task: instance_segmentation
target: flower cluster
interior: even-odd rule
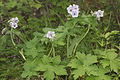
[[[53,31],[48,31],[46,35],[45,36],[45,37],[51,39],[52,41],[55,37],[55,32]]]
[[[16,16],[15,18],[12,18],[8,21],[11,27],[15,29],[16,27],[17,29],[19,20]]]
[[[97,17],[98,20],[100,20],[100,18],[104,16],[104,11],[98,10],[99,11],[92,12],[92,15]]]
[[[68,6],[67,10],[70,15],[72,15],[72,17],[78,17],[79,13],[79,6],[74,4],[73,5],[69,5],[69,8]]]

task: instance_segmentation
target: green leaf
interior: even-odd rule
[[[26,43],[26,47],[29,48],[33,48],[37,45],[39,40],[35,37],[33,37],[35,38],[27,42]]]
[[[28,56],[32,56],[34,59],[38,54],[38,52],[36,48],[35,47],[33,48],[27,49],[25,50],[25,54]]]
[[[120,68],[119,69],[120,65],[120,61],[119,61],[115,59],[114,60],[110,60],[110,68],[113,70],[117,73]]]
[[[78,52],[77,53],[76,57],[85,65],[90,65],[97,62],[97,56],[95,56],[90,54],[86,55]]]
[[[54,65],[55,64],[60,64],[61,61],[60,56],[57,56],[53,57],[52,61]]]
[[[73,68],[77,68],[81,65],[83,64],[78,60],[76,59],[72,59],[68,65],[69,67]]]
[[[73,76],[75,80],[80,76],[80,77],[84,75],[85,73],[85,71],[83,67],[81,65],[80,67],[73,71],[73,72],[71,73],[75,75]]]
[[[54,72],[52,71],[46,71],[44,74],[45,79],[48,80],[53,80],[54,78]]]
[[[97,62],[97,57],[93,55],[89,54],[85,55],[86,54],[82,53],[77,52],[76,54],[76,58],[72,59],[70,63],[67,65],[70,66],[72,68],[73,68],[72,74],[75,76],[73,76],[75,80],[80,76],[86,75],[84,74],[87,73],[87,75],[90,75],[88,76],[93,75],[97,75],[97,69],[98,69],[96,65],[92,65]]]
[[[44,55],[42,59],[42,62],[45,64],[50,64],[48,63],[52,62],[52,58],[45,55]]]
[[[105,68],[110,65],[110,61],[108,60],[101,60],[100,63],[102,64],[103,68]]]
[[[45,65],[41,63],[39,63],[37,67],[36,65],[35,71],[47,71],[49,67],[48,65]]]
[[[29,78],[33,76],[37,76],[38,75],[37,72],[33,71],[23,71],[23,73],[21,75],[22,78],[30,77]]]
[[[87,56],[86,54],[86,57],[84,61],[84,65],[90,65],[97,62],[97,56],[93,56],[95,55],[88,54]]]
[[[111,60],[115,59],[118,55],[117,53],[108,53],[108,59]]]
[[[92,75],[97,75],[97,73],[98,67],[96,65],[92,65],[90,66],[86,66],[84,67],[86,71],[86,72],[89,76]]]
[[[84,62],[86,55],[83,53],[77,52],[76,55],[77,59],[81,61],[82,62]]]
[[[111,80],[111,76],[106,75],[107,72],[108,74],[109,70],[108,68],[104,68],[101,66],[100,65],[97,71],[97,73],[96,77],[97,75],[96,80]]]
[[[67,75],[66,69],[64,69],[64,66],[58,65],[60,66],[57,66],[54,68],[54,72],[58,75]]]

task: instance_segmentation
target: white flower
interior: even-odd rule
[[[79,6],[74,4],[73,5],[73,10],[75,10],[79,11]]]
[[[79,13],[79,6],[74,4],[73,5],[69,5],[69,8],[68,6],[67,10],[70,15],[72,15],[72,17],[78,17]]]
[[[71,13],[72,17],[78,17],[79,13],[79,11],[72,11],[72,15]]]
[[[18,23],[19,21],[18,17],[14,17],[16,18],[11,18],[8,22]]]
[[[104,11],[98,10],[99,11],[95,11],[95,12],[91,14],[96,16],[99,21],[101,16],[102,18],[104,15]]]
[[[8,21],[11,27],[15,29],[16,28],[18,27],[18,23],[19,21],[18,17],[14,17],[16,18],[12,18]]]
[[[104,11],[98,10],[99,11],[95,12],[96,16],[99,17],[103,17],[104,15]]]
[[[70,6],[67,8],[68,13],[71,14],[72,13],[72,9],[73,9],[72,5],[68,5]]]
[[[44,36],[50,39],[54,39],[55,37],[55,32],[53,31],[48,31],[46,35]]]
[[[16,27],[17,29],[18,25],[19,24],[11,22],[9,23],[11,27],[15,29]]]

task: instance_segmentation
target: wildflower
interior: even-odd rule
[[[18,26],[19,19],[16,17],[14,18],[12,18],[8,21],[11,27],[13,28],[17,28]]]
[[[10,26],[15,29],[16,28],[18,27],[18,24],[16,23],[10,22]]]
[[[73,10],[75,10],[79,11],[79,6],[74,4],[73,5]]]
[[[55,32],[53,31],[48,31],[46,35],[44,36],[46,37],[53,40],[55,37]]]
[[[11,18],[8,22],[18,23],[19,22],[18,17],[14,17],[16,18]]]
[[[98,10],[99,11],[95,11],[95,12],[91,14],[94,15],[96,16],[99,21],[100,19],[100,18],[104,16],[104,11]]]
[[[72,10],[73,8],[71,4],[67,9],[68,13],[71,14],[72,12]]]
[[[78,17],[79,11],[79,6],[74,4],[72,5],[70,5],[67,9],[68,13],[71,15],[73,16],[71,17]]]
[[[78,17],[79,11],[73,11],[71,15],[73,16],[71,17]]]

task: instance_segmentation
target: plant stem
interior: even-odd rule
[[[53,53],[53,57],[55,57],[55,51],[53,43],[52,45]]]
[[[11,34],[10,32],[11,40],[15,48],[17,49],[16,45],[13,38],[13,29],[11,27]],[[19,52],[23,58],[25,61],[26,59],[24,55],[23,56],[23,52],[22,48],[20,52],[19,50]]]
[[[25,56],[23,54],[23,50],[22,48],[20,52],[19,50],[19,52],[23,58],[25,60],[26,60]]]
[[[16,45],[13,39],[12,28],[11,29],[11,33],[10,33],[12,44],[15,46]]]
[[[68,34],[67,39],[67,51],[68,54],[69,43],[70,36]],[[67,54],[67,57],[69,57],[69,55]]]
[[[52,45],[51,48],[48,54],[49,57],[51,53],[53,48],[52,49]]]
[[[88,28],[86,32],[82,38],[78,41],[78,44],[77,42],[73,51],[73,53],[74,55],[79,44],[86,36],[89,32],[90,30],[90,26],[88,26]]]

